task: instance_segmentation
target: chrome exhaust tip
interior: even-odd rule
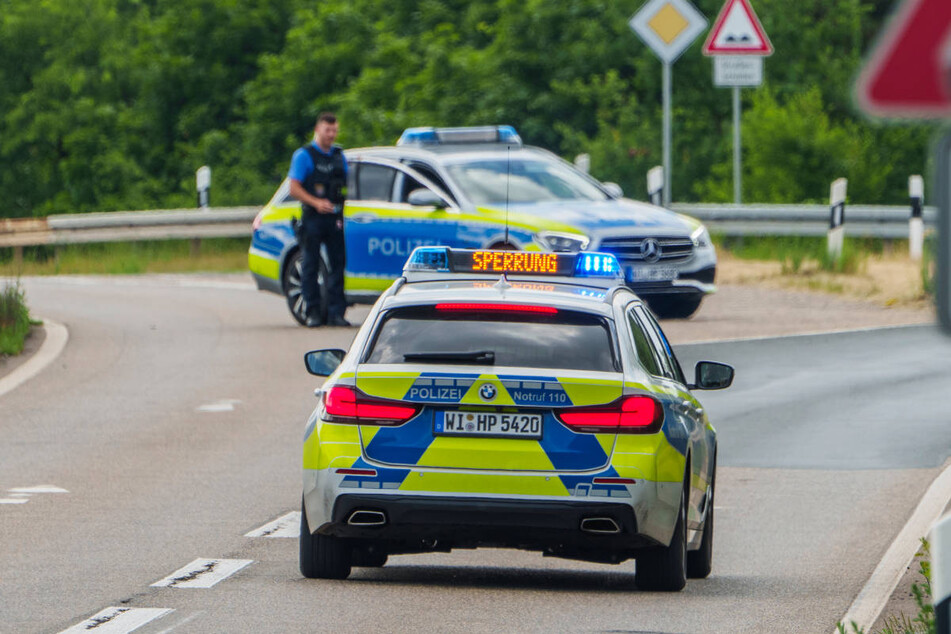
[[[384,513],[380,511],[370,510],[356,510],[352,512],[347,521],[347,525],[358,526],[381,526],[386,524],[386,517]]]
[[[593,517],[582,519],[580,527],[582,531],[591,533],[602,534],[616,534],[621,532],[620,527],[614,519],[607,517]]]

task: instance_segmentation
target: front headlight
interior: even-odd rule
[[[691,239],[696,249],[697,248],[708,248],[712,247],[712,241],[708,232],[705,226],[701,225],[691,235]]]
[[[535,236],[536,242],[546,250],[557,252],[576,252],[586,249],[591,240],[588,237],[580,234],[576,234],[556,232],[540,232]]]

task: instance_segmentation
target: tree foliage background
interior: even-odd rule
[[[204,163],[213,167],[213,204],[263,204],[287,170],[291,151],[309,139],[316,113],[333,109],[342,120],[340,141],[348,147],[393,143],[406,126],[512,123],[529,144],[543,146],[569,158],[582,151],[591,153],[594,176],[619,183],[634,198],[642,195],[646,170],[661,162],[660,62],[626,25],[643,0],[163,0],[0,0],[0,216],[40,216],[81,211],[194,206],[194,171]],[[764,87],[743,90],[744,200],[760,202],[822,201],[834,176],[849,177],[851,198],[864,203],[898,203],[907,199],[907,175],[924,171],[930,125],[883,126],[864,119],[851,105],[853,79],[893,3],[889,0],[755,0],[755,7],[778,52],[766,61]],[[701,56],[699,39],[673,67],[675,200],[727,201],[732,198],[731,91],[712,86],[712,62]],[[722,0],[694,0],[712,24]]]

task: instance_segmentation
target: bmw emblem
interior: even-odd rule
[[[643,258],[646,262],[653,263],[658,261],[661,255],[661,250],[660,245],[656,239],[652,238],[646,238],[641,243],[641,253]]]
[[[495,398],[497,392],[495,386],[489,383],[485,383],[479,388],[479,393],[480,397],[484,400],[489,401]]]

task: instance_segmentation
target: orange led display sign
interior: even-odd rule
[[[469,253],[470,265],[465,267],[473,272],[486,273],[507,273],[556,275],[566,273],[559,269],[559,257],[554,253],[507,251],[474,251]]]

